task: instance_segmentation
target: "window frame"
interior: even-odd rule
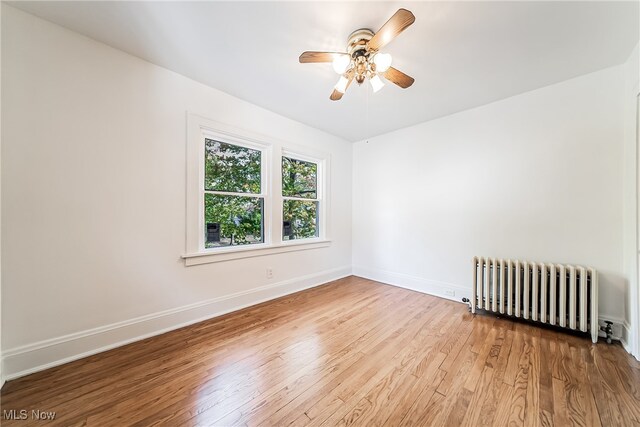
[[[186,183],[186,222],[185,253],[181,255],[187,266],[286,252],[319,248],[330,246],[329,231],[329,172],[330,156],[324,153],[255,133],[209,119],[199,115],[187,112]],[[252,193],[240,194],[249,197],[263,197],[263,226],[264,242],[244,245],[225,246],[209,248],[205,247],[204,189],[205,175],[205,138],[261,151],[261,194],[256,196]],[[282,156],[313,162],[318,165],[317,188],[317,197],[321,199],[318,211],[319,233],[318,237],[283,241]]]
[[[306,198],[286,196],[283,195],[282,186],[280,193],[281,198],[280,205],[281,212],[284,213],[284,200],[290,200],[305,201],[307,202],[314,201],[318,203],[316,226],[317,228],[317,236],[313,237],[298,239],[284,240],[283,231],[283,226],[280,227],[280,236],[282,244],[293,244],[296,242],[308,242],[316,240],[321,240],[326,238],[325,227],[326,215],[324,197],[326,183],[324,177],[327,160],[324,158],[319,158],[299,151],[283,148],[280,157],[280,179],[282,179],[282,158],[286,157],[295,160],[316,164],[316,198]]]
[[[270,216],[272,210],[269,205],[272,199],[268,197],[270,193],[268,184],[269,170],[270,146],[264,143],[257,143],[253,141],[240,138],[208,129],[202,129],[202,143],[201,158],[199,159],[200,179],[200,189],[199,218],[200,234],[199,249],[203,251],[213,251],[217,252],[227,250],[231,248],[248,246],[249,247],[257,248],[267,245],[271,242],[271,235],[267,233]],[[263,198],[262,213],[262,242],[244,245],[234,245],[206,248],[205,229],[205,205],[204,198],[206,194],[222,195],[229,196],[251,198]],[[260,193],[243,193],[213,190],[207,190],[205,187],[205,149],[206,139],[259,151],[261,158]]]

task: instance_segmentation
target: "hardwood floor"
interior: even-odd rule
[[[28,420],[3,420],[2,425],[177,426],[185,425],[320,426],[349,425],[378,426],[478,426],[482,425],[515,426],[627,426],[640,425],[640,365],[618,345],[592,344],[588,338],[580,338],[490,316],[470,315],[465,305],[351,276],[341,280],[35,374],[7,383],[0,394],[3,414],[10,410],[27,410]],[[34,420],[30,410],[56,411],[54,422]]]

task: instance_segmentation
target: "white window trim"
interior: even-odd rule
[[[299,151],[283,148],[281,152],[281,157],[286,157],[294,159],[313,163],[317,165],[316,188],[316,198],[312,199],[296,197],[288,197],[282,196],[282,190],[280,193],[282,199],[280,203],[282,211],[283,200],[314,201],[319,202],[319,208],[317,221],[319,230],[318,236],[314,238],[298,239],[283,241],[281,229],[281,242],[285,245],[298,244],[315,240],[326,240],[327,233],[325,221],[327,217],[326,202],[325,194],[327,194],[326,189],[328,183],[325,177],[327,175],[326,170],[328,166],[328,157],[318,157],[303,150]],[[282,176],[282,170],[279,175]]]
[[[330,155],[284,142],[272,137],[257,134],[214,121],[193,113],[187,113],[186,188],[186,251],[182,256],[187,266],[260,256],[286,252],[321,248],[330,246],[329,191]],[[204,137],[260,150],[263,163],[261,193],[258,197],[264,197],[264,243],[204,249],[204,204],[202,200],[204,192]],[[282,241],[282,201],[281,164],[283,155],[302,160],[311,161],[318,164],[318,187],[320,203],[319,222],[319,237],[286,241]]]

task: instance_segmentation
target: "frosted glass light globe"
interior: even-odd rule
[[[343,74],[347,69],[350,63],[350,57],[347,55],[340,55],[335,57],[332,63],[333,68],[336,73],[339,74]]]
[[[374,62],[376,66],[376,71],[382,73],[383,73],[388,70],[391,65],[392,61],[392,57],[390,54],[378,53],[374,56]]]
[[[375,75],[369,79],[374,93],[378,92],[378,91],[384,87],[384,84],[377,74]]]
[[[344,94],[346,90],[348,82],[348,79],[343,76],[341,76],[339,80],[335,86],[335,90],[336,90],[339,92]]]

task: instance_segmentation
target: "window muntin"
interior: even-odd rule
[[[318,163],[299,159],[289,156],[282,156],[282,168],[283,224],[282,237],[284,241],[289,240],[315,238],[319,237],[319,225],[320,203],[318,187]]]
[[[246,245],[264,243],[265,239],[264,225],[265,221],[265,195],[261,192],[263,188],[263,154],[261,150],[211,139],[205,137],[204,152],[204,181],[203,185],[204,249],[228,246]]]

